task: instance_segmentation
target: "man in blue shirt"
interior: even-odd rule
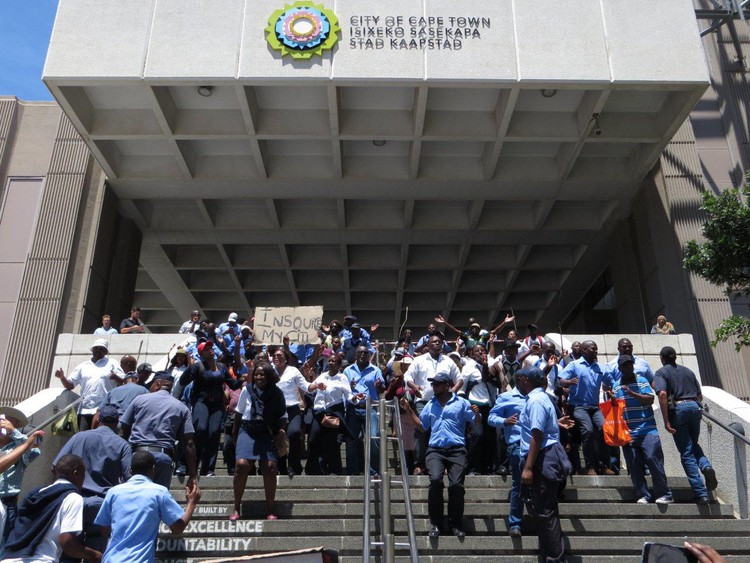
[[[444,518],[443,477],[446,468],[448,473],[448,515],[453,534],[460,539],[465,537],[463,526],[464,500],[464,481],[468,460],[465,437],[467,423],[472,422],[476,428],[481,426],[481,416],[476,405],[472,406],[467,400],[459,397],[451,391],[452,380],[449,372],[440,370],[430,380],[434,395],[426,405],[418,418],[406,399],[401,399],[401,406],[412,419],[417,430],[421,432],[430,432],[428,447],[426,455],[426,464],[430,479],[428,495],[428,509],[431,525],[429,535],[432,539],[439,537]]]
[[[617,347],[618,351],[618,357],[624,355],[630,356],[633,360],[635,374],[645,378],[649,384],[653,384],[654,378],[654,373],[651,367],[645,359],[633,354],[633,344],[628,338],[623,338],[618,341]],[[621,370],[619,369],[618,358],[615,358],[606,364],[609,371],[615,384],[621,377]]]
[[[564,545],[558,510],[558,495],[565,480],[573,469],[560,442],[559,426],[567,427],[572,426],[572,421],[567,417],[558,420],[555,408],[551,399],[545,391],[547,379],[544,373],[537,368],[531,367],[516,372],[517,387],[527,396],[527,401],[518,419],[520,430],[520,452],[523,469],[521,475],[521,483],[530,489],[527,493],[527,507],[534,519],[539,541],[539,547],[542,557],[549,563],[565,563]]]
[[[118,333],[117,329],[111,326],[111,319],[110,315],[105,314],[102,318],[102,327],[97,328],[93,334],[100,336],[110,336]]]
[[[516,387],[498,396],[494,405],[489,414],[489,424],[502,429],[507,451],[512,479],[512,483],[510,495],[510,506],[508,518],[509,533],[511,537],[520,537],[522,532],[520,526],[523,513],[523,503],[520,496],[521,484],[520,478],[521,474],[520,459],[520,439],[521,429],[518,423],[518,416],[525,406],[527,397]]]
[[[581,358],[566,366],[560,375],[559,386],[569,389],[568,403],[574,407],[574,418],[580,429],[587,475],[603,474],[608,476],[616,474],[609,466],[610,460],[609,449],[604,442],[603,435],[604,416],[599,408],[600,388],[609,389],[614,385],[608,370],[597,362],[598,347],[595,342],[588,340],[581,344]]]
[[[152,563],[155,559],[156,538],[160,521],[164,521],[174,535],[178,535],[182,533],[190,520],[202,493],[194,481],[186,489],[187,504],[184,511],[172,497],[166,488],[153,482],[156,462],[153,455],[145,451],[140,451],[133,455],[131,471],[133,475],[127,482],[109,489],[94,523],[101,526],[105,535],[110,536],[110,542],[102,558],[102,563]]]
[[[370,416],[371,458],[370,474],[377,474],[379,455],[379,422],[377,406],[379,395],[385,388],[385,382],[379,368],[370,363],[371,354],[367,346],[361,344],[356,350],[356,362],[345,369],[343,373],[348,379],[355,395],[362,394],[365,398],[354,401],[354,407],[348,406],[346,414],[346,423],[355,439],[346,439],[346,452],[347,474],[352,475],[357,475],[364,472],[364,450],[363,439],[366,421],[366,395],[370,397],[372,404]]]
[[[661,444],[653,413],[654,393],[646,378],[635,373],[633,357],[621,353],[617,360],[621,376],[610,395],[616,399],[625,399],[624,418],[628,425],[631,436],[631,443],[622,448],[629,469],[632,482],[639,496],[638,504],[648,504],[654,497],[656,504],[671,504],[673,500],[664,469],[664,458]],[[654,496],[650,495],[644,475],[644,464],[649,467],[654,487]]]

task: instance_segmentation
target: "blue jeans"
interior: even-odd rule
[[[630,476],[639,498],[643,497],[652,500],[644,474],[644,465],[649,466],[654,486],[654,497],[659,498],[665,495],[671,495],[664,469],[664,457],[658,432],[654,432],[632,440],[631,444],[623,447],[623,453],[630,472]]]
[[[677,448],[680,453],[682,465],[695,496],[700,497],[708,496],[708,492],[701,474],[706,469],[711,467],[711,463],[704,453],[699,443],[701,416],[701,409],[696,401],[687,401],[676,404],[674,413],[669,420],[676,432],[673,436]]]
[[[522,519],[524,507],[521,497],[521,473],[520,442],[516,442],[507,445],[507,453],[509,461],[512,480],[510,495],[510,505],[508,519],[508,527],[520,526]]]
[[[356,438],[356,440],[348,439],[346,442],[346,452],[347,474],[352,475],[357,475],[364,472],[364,447],[363,443],[366,420],[366,410],[363,408],[355,408],[347,407],[346,419],[347,425],[352,433]],[[370,423],[371,448],[370,452],[371,462],[370,474],[378,473],[379,466],[379,416],[376,408],[371,408]]]

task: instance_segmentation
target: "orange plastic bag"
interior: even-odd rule
[[[630,430],[624,418],[625,404],[625,399],[615,399],[599,403],[599,406],[604,416],[605,420],[603,428],[604,439],[606,443],[611,446],[622,446],[630,444],[631,440]]]

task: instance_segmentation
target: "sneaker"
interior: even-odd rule
[[[665,505],[674,503],[674,499],[672,495],[668,494],[663,496],[656,499],[655,502],[657,504]]]
[[[703,496],[696,498],[695,502],[699,505],[708,505],[710,502],[710,498],[707,496]]]
[[[465,531],[464,531],[460,528],[456,527],[452,529],[453,534],[460,540],[464,539],[466,535]]]
[[[438,538],[440,535],[440,530],[438,526],[437,526],[432,525],[430,529],[428,536],[431,538]]]
[[[518,538],[522,537],[522,534],[520,526],[515,525],[517,526],[511,526],[509,529],[509,536],[513,538]]]
[[[211,471],[207,472],[209,473],[206,473],[205,477],[216,477],[215,472]]]
[[[645,496],[643,496],[636,501],[636,503],[642,505],[646,505],[650,503],[650,501],[649,497]]]
[[[713,491],[717,488],[718,484],[714,468],[710,466],[705,469],[702,472],[704,476],[705,480],[706,487],[709,491]]]
[[[175,475],[178,476],[185,476],[187,473],[186,467],[184,466],[178,466],[175,471]]]

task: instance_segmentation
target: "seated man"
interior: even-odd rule
[[[85,478],[85,467],[81,458],[74,455],[67,455],[59,459],[53,470],[57,480],[51,485],[34,490],[26,496],[20,506],[19,517],[6,544],[4,563],[56,563],[63,553],[71,557],[99,563],[102,553],[83,546],[76,536],[83,530],[83,499],[79,493]]]

